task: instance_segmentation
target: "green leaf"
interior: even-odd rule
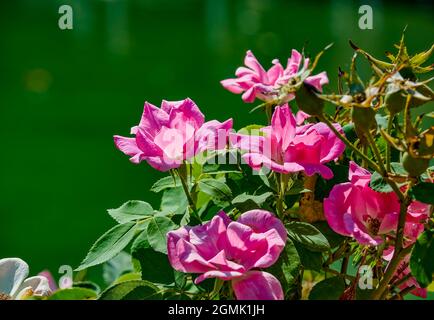
[[[315,227],[311,224],[303,222],[290,222],[286,224],[286,228],[288,232],[288,236],[293,240],[302,244],[308,248],[313,251],[320,252],[330,250],[330,245],[328,241],[324,235]]]
[[[187,274],[185,273],[174,270],[174,272],[175,284],[177,288],[182,289],[186,286],[187,280]]]
[[[161,179],[154,183],[150,190],[156,193],[158,193],[164,190],[181,186],[181,183],[179,177],[176,177],[175,180],[172,176],[168,176]]]
[[[135,220],[142,219],[147,216],[152,216],[154,211],[150,204],[142,201],[132,200],[125,203],[120,207],[116,209],[109,209],[108,211],[109,215],[119,223],[124,223]]]
[[[73,284],[73,288],[81,288],[88,289],[95,292],[97,294],[101,291],[100,287],[95,283],[90,281],[81,281],[77,282],[74,282]]]
[[[412,250],[410,261],[410,265],[411,273],[416,279],[420,285],[420,286],[424,288],[430,285],[432,281],[432,276],[434,272],[434,229],[423,232],[420,236],[419,236]]]
[[[150,245],[148,240],[147,231],[143,231],[134,241],[131,248],[131,253],[134,259],[135,259],[140,263],[141,278],[153,283],[166,284],[171,284],[175,281],[174,272],[169,262],[167,255],[153,250]]]
[[[241,194],[237,196],[232,200],[232,204],[240,210],[242,211],[246,211],[257,208],[261,208],[262,204],[270,197],[274,194],[271,192],[267,192],[260,195],[249,195],[246,193]]]
[[[284,292],[285,297],[291,297],[295,292],[298,288],[298,278],[301,264],[299,256],[296,248],[293,242],[289,239],[288,239],[284,249],[279,258],[277,262],[271,267],[267,270],[281,280],[281,282]]]
[[[241,172],[235,164],[219,164],[205,163],[203,166],[203,173],[205,173],[211,175],[222,174],[235,173],[239,173]]]
[[[229,187],[223,182],[219,180],[213,179],[204,179],[199,181],[198,186],[199,186],[199,190],[209,195],[218,199],[225,199],[227,200],[231,198],[232,194],[232,193]]]
[[[434,183],[424,182],[420,182],[411,188],[409,192],[412,198],[424,203],[434,205]]]
[[[396,174],[400,175],[407,176],[407,171],[404,169],[402,164],[398,162],[391,162],[391,165],[390,163],[393,172]]]
[[[331,229],[329,225],[326,221],[319,221],[312,224],[325,236],[329,243],[331,248],[334,248],[340,245],[340,244],[347,238],[343,236],[339,234],[338,234]]]
[[[188,206],[188,201],[182,187],[179,187],[170,189],[164,191],[161,201],[160,209],[163,215],[175,215],[184,214]]]
[[[141,280],[132,280],[119,283],[109,287],[103,292],[101,294],[98,300],[160,300],[162,297],[159,291],[158,287],[147,281]]]
[[[128,222],[128,223],[117,225],[108,231],[99,238],[94,244],[89,251],[86,257],[81,264],[75,271],[79,271],[105,262],[109,260],[115,256],[125,248],[130,242],[134,238],[137,227],[136,223],[132,222]]]
[[[152,218],[149,222],[147,229],[147,238],[150,245],[154,250],[162,253],[167,254],[167,241],[166,237],[168,232],[174,229],[176,226],[169,218],[157,216]]]
[[[131,257],[127,252],[121,251],[118,255],[106,262],[103,266],[103,276],[104,280],[107,284],[111,284],[123,274],[133,271],[131,261]]]
[[[345,280],[341,277],[332,277],[323,280],[315,285],[312,289],[309,295],[309,300],[338,300],[343,293],[345,289]]]
[[[297,252],[300,258],[301,264],[306,270],[320,271],[322,269],[323,263],[323,258],[322,253],[318,252],[315,252],[310,250],[301,244],[296,242],[294,242],[294,244],[297,250]]]
[[[374,172],[371,177],[370,183],[370,187],[375,191],[384,193],[393,192],[393,190],[392,188],[387,182],[378,172]]]
[[[89,289],[83,288],[69,288],[67,289],[62,289],[55,292],[47,299],[50,300],[84,300],[95,299],[97,295],[95,291]]]

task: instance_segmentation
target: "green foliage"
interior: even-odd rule
[[[174,272],[169,263],[167,255],[154,250],[150,245],[148,239],[147,231],[145,230],[136,238],[131,247],[131,254],[133,258],[139,262],[141,277],[143,280],[147,280],[153,283],[164,284],[171,284],[175,281]]]
[[[424,231],[420,236],[419,236],[413,248],[410,260],[410,266],[412,275],[416,278],[421,287],[426,287],[431,284],[432,280],[432,276],[434,272],[434,229]]]
[[[151,188],[151,191],[158,193],[164,190],[181,186],[180,178],[178,177],[167,176],[167,177],[162,178],[155,182]]]
[[[345,289],[345,280],[341,277],[336,276],[336,277],[327,278],[316,284],[312,289],[309,295],[309,300],[338,300],[343,293]]]
[[[132,271],[131,257],[127,252],[121,251],[118,255],[106,262],[103,266],[103,275],[104,281],[108,284],[112,283],[121,276]]]
[[[96,292],[92,290],[84,288],[69,288],[67,289],[62,289],[55,292],[47,299],[50,300],[92,300],[96,298],[97,296]]]
[[[288,232],[288,235],[292,240],[300,243],[304,246],[315,252],[322,252],[330,250],[330,245],[326,237],[315,227],[311,224],[303,222],[290,222],[285,225]]]
[[[162,296],[158,287],[147,281],[143,280],[130,280],[132,281],[127,281],[116,284],[109,287],[104,291],[101,294],[98,298],[98,300],[161,300]]]
[[[281,282],[285,297],[290,297],[297,296],[299,289],[301,285],[299,277],[299,273],[301,265],[301,261],[296,248],[293,242],[289,239],[288,239],[284,250],[281,254],[278,261],[271,267],[267,270],[281,280]]]
[[[391,186],[388,183],[378,172],[374,172],[371,177],[370,183],[370,187],[375,191],[385,193],[393,192],[393,190]]]
[[[247,211],[252,209],[261,208],[264,202],[274,194],[271,192],[267,192],[260,195],[249,195],[245,193],[243,193],[237,196],[232,200],[232,204],[237,208],[242,211],[242,212]]]
[[[147,238],[151,247],[156,251],[167,254],[167,245],[166,236],[168,232],[174,229],[176,225],[169,219],[165,217],[156,216],[150,219],[147,229]]]
[[[108,211],[109,215],[119,223],[124,223],[144,218],[152,215],[154,211],[150,204],[142,201],[132,200],[125,203],[120,207],[116,209],[109,209]]]
[[[101,236],[94,244],[89,251],[87,255],[76,271],[84,270],[85,269],[105,262],[116,256],[120,252],[127,246],[134,237],[137,229],[137,224],[133,222],[126,222],[128,223],[117,225],[115,226]]]
[[[409,192],[413,199],[417,200],[424,203],[434,205],[434,183],[425,182],[421,182],[411,188]]]
[[[319,271],[322,269],[323,263],[323,256],[321,252],[313,251],[306,247],[300,243],[294,241],[294,245],[297,251],[302,267],[307,270]]]
[[[198,184],[199,190],[211,196],[216,199],[227,200],[229,201],[231,199],[232,193],[230,189],[227,185],[227,184],[219,180],[211,179],[201,179]]]
[[[188,206],[188,201],[186,196],[182,188],[183,187],[178,187],[165,190],[162,197],[160,208],[162,214],[167,215],[179,215],[184,214]]]

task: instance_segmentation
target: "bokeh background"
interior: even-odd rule
[[[324,55],[318,68],[328,71],[331,82],[330,89],[336,89],[337,67],[347,68],[353,52],[348,43],[348,38],[380,58],[398,42],[402,30],[407,24],[407,42],[411,53],[427,49],[434,38],[434,9],[432,1],[343,1],[225,0],[61,0],[17,0],[0,2],[0,126],[1,147],[0,168],[0,257],[19,256],[30,264],[32,274],[47,268],[56,273],[60,265],[77,266],[95,239],[115,223],[106,213],[107,208],[117,207],[129,199],[142,199],[157,207],[159,203],[158,196],[148,191],[153,182],[162,175],[145,164],[132,165],[126,156],[115,149],[112,139],[113,134],[127,135],[130,127],[138,123],[145,99],[159,106],[161,99],[179,100],[189,96],[200,106],[207,118],[223,120],[233,117],[237,128],[265,120],[261,113],[248,114],[250,106],[242,103],[240,97],[227,92],[220,86],[219,81],[232,76],[237,66],[241,65],[246,49],[251,49],[266,68],[276,56],[285,62],[293,47],[314,54],[333,41],[335,46]],[[70,4],[74,11],[74,29],[62,31],[58,27],[58,9],[61,4]],[[358,7],[368,3],[374,8],[374,30],[358,29]],[[367,77],[366,64],[361,58],[359,65],[363,75]]]

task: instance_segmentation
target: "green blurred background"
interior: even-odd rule
[[[158,207],[158,197],[148,191],[153,182],[163,175],[144,164],[134,165],[113,146],[112,134],[127,135],[130,127],[138,123],[145,99],[159,106],[161,99],[179,100],[189,96],[199,105],[208,119],[234,118],[236,128],[264,120],[262,113],[248,114],[250,106],[242,103],[241,98],[226,91],[220,86],[219,81],[232,76],[237,66],[241,64],[246,50],[251,49],[266,68],[276,56],[285,62],[292,48],[306,48],[306,52],[315,54],[330,42],[336,43],[321,61],[319,68],[328,71],[331,82],[329,90],[336,88],[337,66],[347,67],[353,51],[348,44],[348,38],[381,58],[399,40],[402,29],[408,24],[407,37],[410,54],[429,48],[434,38],[433,7],[430,1],[412,1],[408,3],[392,1],[346,1],[172,0],[99,1],[95,0],[19,0],[0,2],[0,127],[1,139],[0,180],[0,257],[19,256],[30,264],[32,274],[48,267],[55,273],[60,265],[67,264],[76,267],[96,238],[114,224],[105,211],[131,199],[142,199]],[[74,29],[63,31],[58,28],[58,7],[63,4],[72,5],[74,12]],[[374,10],[374,30],[358,29],[358,7],[363,4],[371,4]],[[360,58],[360,69],[364,70],[366,63]]]

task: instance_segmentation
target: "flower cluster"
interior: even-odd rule
[[[424,114],[414,121],[413,110],[434,99],[434,92],[428,85],[431,79],[421,81],[418,74],[432,72],[434,66],[421,66],[434,51],[434,47],[410,57],[402,37],[396,56],[388,52],[388,62],[377,59],[351,42],[355,51],[348,72],[339,69],[339,92],[328,94],[323,86],[328,83],[327,72],[313,73],[322,51],[312,62],[294,49],[285,68],[275,59],[269,71],[264,69],[249,50],[243,65],[236,70],[236,78],[223,80],[222,85],[231,92],[241,94],[244,102],[250,103],[258,99],[264,102],[252,110],[264,111],[267,121],[264,125],[251,125],[236,131],[236,121],[207,121],[197,105],[190,98],[180,101],[162,101],[160,108],[146,102],[139,124],[131,129],[131,137],[114,136],[115,146],[137,164],[145,162],[158,171],[170,172],[152,185],[152,192],[161,194],[161,203],[157,206],[138,200],[132,200],[107,212],[118,223],[99,238],[76,270],[80,271],[105,263],[104,289],[87,281],[76,284],[69,278],[57,287],[49,273],[26,279],[29,267],[19,259],[0,259],[0,299],[120,299],[220,299],[224,300],[341,299],[403,299],[410,293],[426,299],[433,284],[434,213],[434,167],[429,166],[434,156],[434,128],[424,123]],[[374,77],[364,82],[357,73],[356,62],[358,55],[367,57]],[[326,111],[325,103],[337,106],[332,115]]]

